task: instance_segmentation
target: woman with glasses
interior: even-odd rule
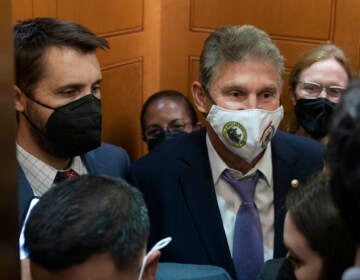
[[[165,90],[156,93],[149,98],[142,107],[141,116],[140,118],[142,131],[142,139],[147,143],[149,151],[162,142],[191,132],[199,127],[198,119],[194,108],[187,98],[177,91],[171,90]]]
[[[289,79],[289,83],[291,96],[295,106],[295,112],[298,125],[297,134],[310,137],[325,143],[327,142],[327,135],[330,121],[335,106],[339,101],[353,75],[349,61],[342,50],[334,45],[320,45],[304,54],[292,69]]]

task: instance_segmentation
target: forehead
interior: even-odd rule
[[[161,98],[151,103],[148,107],[145,114],[145,124],[151,124],[169,122],[176,119],[182,119],[189,118],[187,111],[185,107],[184,102],[165,98]]]
[[[46,80],[61,85],[69,83],[92,83],[101,77],[100,66],[95,53],[83,53],[75,49],[67,47],[50,47],[45,52],[43,60],[43,75],[41,81]]]
[[[312,251],[312,250],[308,244],[308,242],[305,237],[298,229],[295,224],[291,214],[290,215],[288,211],[285,218],[284,229],[284,241],[289,250],[290,250],[295,253],[299,256],[308,256]]]
[[[274,64],[266,60],[258,58],[249,58],[239,62],[228,62],[226,61],[220,62],[216,68],[216,72],[212,81],[211,86],[227,86],[232,84],[247,85],[270,86],[270,85],[279,87],[280,89],[282,81],[277,68]]]
[[[303,70],[300,76],[300,80],[313,81],[323,83],[337,83],[341,85],[346,85],[348,81],[348,76],[345,70],[341,64],[337,60],[333,58],[322,60],[314,63],[309,67]]]

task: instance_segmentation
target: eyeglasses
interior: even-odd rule
[[[336,99],[340,98],[343,93],[345,92],[346,88],[342,86],[336,85],[332,85],[326,86],[319,84],[315,82],[306,82],[300,81],[299,83],[298,81],[299,89],[303,91],[307,97],[314,98],[318,98],[324,89],[328,97]]]
[[[177,120],[174,122],[170,122],[170,124],[166,127],[165,128],[160,126],[161,125],[151,125],[145,129],[144,134],[147,139],[156,138],[164,132],[164,130],[166,130],[170,132],[181,132],[185,131],[187,126],[193,124],[190,122],[184,122]]]

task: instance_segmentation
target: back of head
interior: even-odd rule
[[[61,271],[81,264],[93,257],[108,253],[118,271],[133,269],[137,269],[145,250],[149,231],[149,220],[146,207],[140,192],[122,180],[116,180],[105,177],[90,175],[85,175],[57,185],[44,194],[39,202],[32,211],[27,224],[25,234],[25,246],[29,252],[29,257],[32,262],[48,271],[55,272]]]
[[[340,216],[336,207],[333,202],[330,191],[329,177],[326,173],[312,178],[307,185],[296,189],[289,193],[286,202],[286,206],[296,227],[304,236],[312,250],[316,251],[321,257],[323,261],[323,265],[320,279],[340,279],[343,271],[348,267],[352,265],[355,254],[355,245],[343,221]]]
[[[74,49],[80,52],[87,53],[94,52],[98,47],[103,49],[109,47],[106,40],[96,35],[86,28],[78,24],[69,21],[52,18],[35,18],[17,23],[14,27],[15,64],[16,68],[16,85],[26,93],[30,94],[38,81],[41,79],[44,71],[43,62],[45,55],[47,49],[51,47],[65,47]]]
[[[198,120],[196,112],[193,106],[190,102],[184,95],[179,92],[175,90],[164,90],[155,93],[147,99],[142,108],[140,118],[142,133],[142,135],[144,135],[145,129],[145,116],[148,108],[153,104],[160,100],[170,100],[179,104],[183,105],[190,119],[193,126],[196,126]]]
[[[353,78],[353,73],[350,62],[343,51],[338,47],[334,45],[330,44],[322,45],[315,48],[311,49],[303,54],[294,66],[291,71],[289,78],[289,87],[291,92],[294,93],[301,74],[304,70],[310,67],[314,63],[328,59],[334,58],[344,69],[348,76],[349,80]]]
[[[277,68],[279,76],[279,83],[282,84],[283,66],[283,59],[278,49],[271,40],[270,36],[263,31],[249,25],[245,25],[241,26],[227,26],[219,29],[210,34],[205,43],[200,58],[200,73],[199,82],[207,89],[209,88],[217,70],[217,66],[222,62],[241,62],[250,59],[261,59],[272,64]]]
[[[335,113],[329,138],[328,151],[328,162],[332,176],[331,183],[332,194],[335,201],[339,208],[341,214],[348,224],[352,233],[358,244],[360,244],[360,163],[359,159],[360,157],[360,80],[356,80],[351,83],[347,91],[340,102]]]

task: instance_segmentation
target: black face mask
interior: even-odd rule
[[[164,141],[170,140],[186,134],[186,132],[184,131],[174,131],[170,132],[170,131],[163,130],[163,132],[159,134],[156,138],[151,138],[147,140],[147,143],[149,151],[150,151],[155,147]]]
[[[314,139],[320,139],[326,136],[328,132],[334,110],[336,104],[324,98],[319,98],[315,99],[301,99],[297,100],[295,107],[295,112],[298,123],[304,128],[306,132],[310,134]]]
[[[86,96],[57,108],[53,108],[37,101],[29,97],[30,99],[41,106],[55,110],[50,116],[43,131],[36,126],[30,119],[30,118],[23,113],[25,117],[38,133],[40,138],[40,141],[46,151],[54,156],[61,158],[68,158],[83,154],[100,146],[101,144],[101,104],[100,100],[91,94],[86,95]]]

